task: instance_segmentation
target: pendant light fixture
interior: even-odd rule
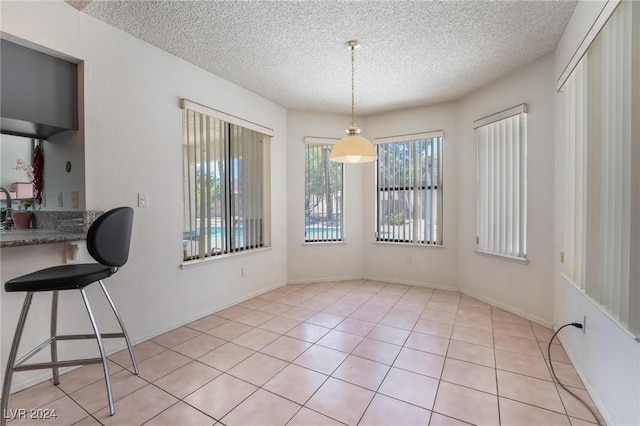
[[[375,148],[372,143],[363,137],[359,136],[360,130],[355,124],[354,65],[355,54],[354,53],[355,49],[359,47],[360,43],[356,40],[350,40],[345,43],[346,47],[351,50],[351,126],[347,131],[348,135],[342,138],[334,145],[330,155],[330,160],[335,162],[348,163],[363,163],[375,161],[377,157]]]

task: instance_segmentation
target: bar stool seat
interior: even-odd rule
[[[98,263],[72,264],[52,267],[36,271],[7,281],[4,286],[6,292],[27,292],[18,321],[6,368],[2,392],[0,426],[6,426],[9,403],[13,372],[41,369],[51,369],[55,386],[59,384],[59,368],[73,366],[101,363],[104,371],[110,414],[115,414],[107,356],[103,343],[103,338],[124,338],[131,359],[135,375],[139,372],[132,347],[126,329],[113,301],[102,281],[117,272],[128,260],[129,250],[133,221],[133,208],[121,207],[109,211],[97,218],[87,233],[87,250]],[[41,292],[52,292],[50,337],[35,348],[16,360],[21,338],[34,294]],[[57,335],[58,303],[59,291],[80,290],[94,334]],[[99,283],[102,290],[118,321],[121,331],[116,333],[100,333],[85,289],[85,287],[95,282]],[[58,361],[57,342],[63,340],[80,340],[95,337],[101,357],[67,360]],[[51,349],[51,362],[25,363],[48,345]]]
[[[5,291],[10,292],[34,292],[64,290],[79,289],[98,281],[109,277],[115,272],[113,267],[92,263],[94,264],[74,264],[52,267],[41,270],[18,277],[7,282],[5,286]]]

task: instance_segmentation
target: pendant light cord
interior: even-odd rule
[[[355,57],[355,46],[350,46],[351,52],[351,104],[351,127],[355,127],[355,106],[354,108],[355,102],[355,77],[354,79],[355,69],[354,65]]]

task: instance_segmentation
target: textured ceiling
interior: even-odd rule
[[[68,0],[70,4],[92,16],[287,108],[344,113],[350,111],[350,52],[343,44],[349,39],[358,39],[363,47],[356,51],[356,112],[361,115],[455,100],[554,50],[577,3],[573,1],[360,1],[133,1]]]

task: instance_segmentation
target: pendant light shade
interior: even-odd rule
[[[354,61],[354,50],[360,46],[359,41],[351,40],[344,44],[351,50],[351,79],[352,83],[351,88],[351,126],[347,131],[348,135],[340,139],[334,146],[330,155],[330,160],[335,162],[348,163],[365,163],[375,161],[377,157],[375,148],[372,143],[363,137],[359,136],[360,130],[355,124],[355,120]]]
[[[360,129],[353,127],[347,130],[348,135],[340,139],[334,146],[331,152],[330,159],[332,161],[346,163],[363,163],[375,161],[377,157],[375,148],[372,143],[363,137],[359,136]]]

